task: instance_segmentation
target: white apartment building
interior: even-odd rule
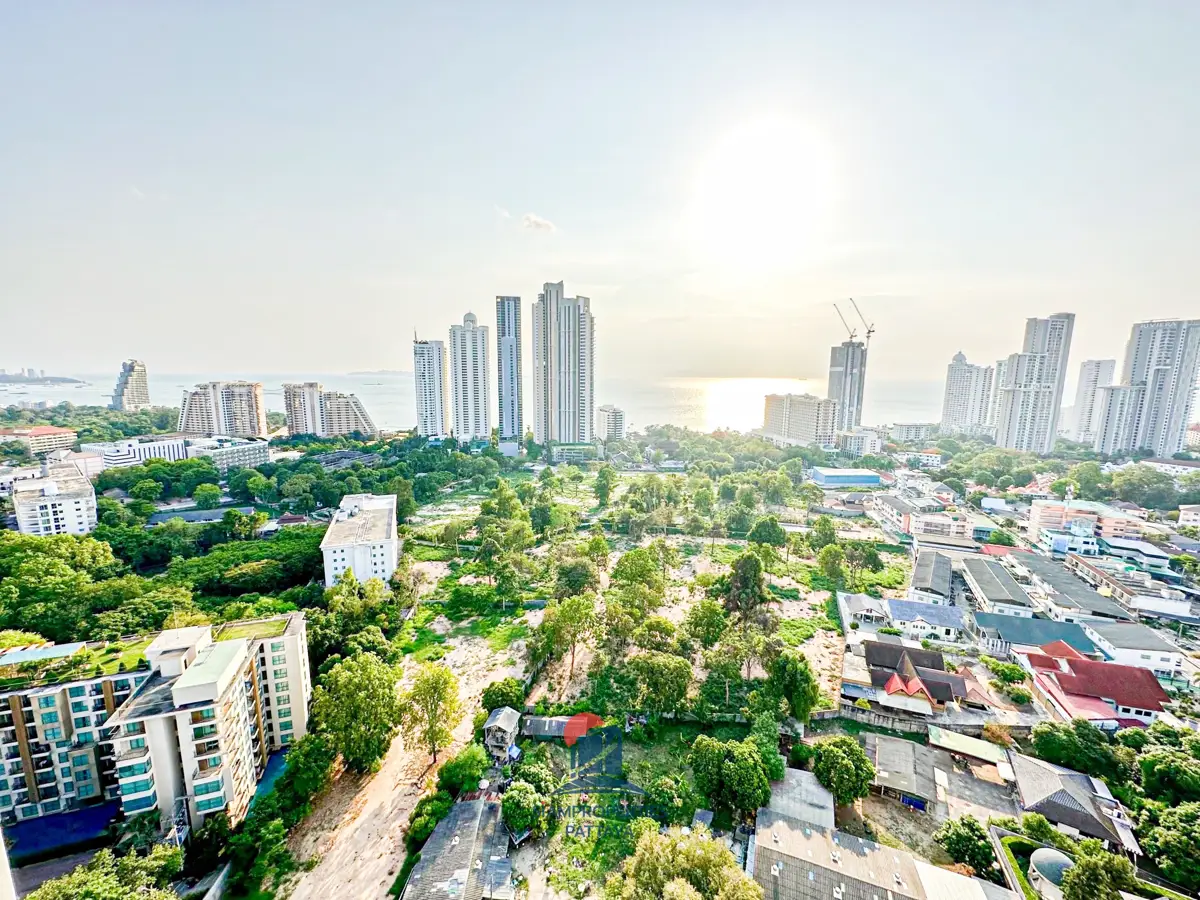
[[[1161,457],[1169,457],[1186,447],[1200,363],[1200,320],[1155,320],[1134,324],[1126,349],[1121,384],[1102,390],[1098,421],[1093,446],[1099,453],[1120,454],[1144,448]]]
[[[898,462],[911,466],[915,466],[919,468],[941,468],[944,462],[944,456],[940,451],[926,452],[901,451],[892,454],[893,458]]]
[[[11,488],[18,529],[23,534],[44,536],[63,534],[81,535],[91,532],[97,525],[97,509],[95,491],[90,481],[79,467],[73,463],[48,464],[43,464],[37,477],[14,481]]]
[[[450,327],[450,377],[452,408],[452,433],[458,441],[490,440],[491,434],[490,406],[491,402],[489,348],[489,330],[487,326],[479,326],[475,315],[467,312],[461,324]]]
[[[499,436],[502,442],[521,441],[524,437],[524,427],[522,401],[523,388],[522,373],[522,338],[520,296],[496,296],[496,303],[498,379],[497,383],[499,403]]]
[[[125,438],[114,441],[81,444],[81,451],[98,454],[102,458],[104,468],[121,468],[144,464],[153,458],[168,461],[179,461],[187,458],[187,436],[178,434],[170,435],[148,435]]]
[[[74,446],[78,436],[76,430],[54,426],[20,426],[0,429],[0,444],[15,441],[25,444],[31,454],[38,455],[61,449],[69,449]]]
[[[414,380],[416,400],[417,434],[424,437],[441,438],[448,434],[446,414],[446,363],[444,342],[435,340],[414,340]]]
[[[545,284],[533,308],[534,406],[534,436],[537,443],[585,444],[593,442],[594,408],[594,318],[590,311],[590,299],[583,297],[566,297],[563,282]]]
[[[284,403],[290,434],[309,434],[320,437],[328,437],[358,433],[367,436],[375,436],[378,431],[357,395],[324,390],[322,385],[316,382],[284,384]]]
[[[765,397],[763,436],[776,444],[806,446],[814,444],[832,447],[837,429],[837,401],[829,399],[822,399],[810,394],[776,394]]]
[[[996,428],[996,446],[1041,454],[1051,453],[1055,441],[1075,317],[1073,313],[1057,313],[1046,319],[1028,318],[1021,352],[1010,355],[1000,387],[999,412]]]
[[[839,432],[836,437],[836,445],[839,451],[848,456],[855,458],[870,454],[878,454],[882,450],[883,442],[876,431],[861,428],[848,431]]]
[[[969,364],[961,351],[956,353],[948,367],[940,427],[943,432],[955,432],[970,431],[987,425],[993,385],[994,368]]]
[[[206,457],[210,459],[219,472],[223,475],[233,468],[254,468],[270,461],[269,442],[265,440],[255,440],[218,435],[209,438],[199,439],[189,438],[187,442],[187,454],[189,458]]]
[[[1115,376],[1116,361],[1111,359],[1086,360],[1081,364],[1074,408],[1075,423],[1071,433],[1071,439],[1078,442],[1092,443],[1095,439],[1095,426],[1098,420],[1096,413],[1099,388],[1110,387]]]
[[[174,630],[117,644],[94,643],[46,644],[0,651],[0,669],[8,686],[0,695],[0,822],[6,825],[120,798],[127,813],[158,808],[171,825],[179,806],[187,807],[178,824],[195,823],[207,813],[228,808],[235,820],[242,813],[253,787],[237,774],[237,760],[253,779],[260,777],[268,752],[281,749],[306,733],[311,684],[303,613],[292,613],[284,617]],[[244,706],[233,691],[205,690],[204,682],[220,668],[209,647],[235,647],[221,653],[250,663],[236,667],[245,698]],[[175,688],[186,673],[191,670],[191,691],[185,682],[178,707]],[[126,672],[122,661],[132,654],[138,659]],[[217,703],[204,700],[204,694],[217,697]]]
[[[325,582],[327,587],[333,586],[343,572],[350,570],[360,582],[378,578],[386,582],[394,573],[398,560],[400,545],[397,535],[396,513],[397,495],[354,494],[343,497],[339,508],[332,519],[321,544],[324,560]]]
[[[995,427],[999,421],[1002,396],[1001,386],[1007,378],[1008,366],[1008,358],[996,362],[994,369],[992,394],[988,414],[987,422],[989,426]]]
[[[234,381],[215,381],[196,385],[195,390],[184,392],[181,402],[178,430],[183,433],[209,436],[222,435],[266,438],[268,433],[262,383],[258,382]]]
[[[934,434],[937,429],[937,425],[930,423],[898,423],[891,425],[888,429],[888,436],[893,440],[901,443],[922,442],[929,440]]]
[[[828,381],[827,397],[837,403],[837,418],[835,431],[846,431],[854,429],[861,424],[862,411],[867,361],[867,348],[864,342],[849,340],[831,348]]]
[[[1157,471],[1177,479],[1190,474],[1200,473],[1200,462],[1194,460],[1167,458],[1151,458],[1142,460],[1140,464],[1148,466]]]
[[[144,361],[131,359],[123,362],[114,390],[110,408],[118,411],[135,412],[151,408],[146,367]]]
[[[1102,619],[1091,619],[1078,622],[1086,634],[1104,653],[1107,657],[1118,664],[1151,670],[1159,678],[1179,678],[1183,676],[1183,651],[1159,632],[1143,624]]]
[[[624,440],[626,433],[626,422],[624,410],[608,403],[599,407],[597,411],[596,438],[603,441],[616,440]]]

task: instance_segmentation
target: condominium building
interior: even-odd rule
[[[1157,320],[1134,324],[1126,349],[1121,384],[1101,390],[1098,402],[1099,421],[1095,433],[1093,448],[1102,453],[1119,454],[1145,449],[1157,456],[1169,457],[1186,447],[1200,361],[1200,320]]]
[[[30,453],[35,455],[47,453],[59,449],[70,449],[75,445],[78,435],[74,429],[48,426],[22,426],[0,429],[0,443],[17,442],[24,444]]]
[[[992,386],[992,393],[988,411],[987,424],[994,427],[998,424],[1002,395],[1001,386],[1006,380],[1008,368],[1008,358],[997,361],[995,365]]]
[[[0,777],[0,823],[9,824],[119,798],[126,815],[157,808],[165,827],[185,828],[218,811],[228,812],[234,824],[243,817],[269,752],[283,748],[306,733],[311,683],[303,613],[292,613],[284,617],[171,630],[118,643],[80,643],[13,648],[0,652],[4,688],[0,690],[0,743],[4,767]]]
[[[123,362],[114,390],[110,408],[118,411],[137,412],[151,407],[146,366],[143,361],[131,359]]]
[[[522,340],[520,296],[496,296],[496,303],[499,416],[499,436],[502,441],[521,441],[524,437],[524,427],[522,403]]]
[[[13,481],[11,489],[18,530],[24,534],[45,536],[64,534],[80,535],[89,533],[97,526],[97,509],[95,491],[90,481],[77,464],[69,463],[44,464],[36,477]]]
[[[446,415],[446,370],[445,349],[443,341],[414,339],[413,347],[414,357],[414,377],[417,423],[417,435],[439,438],[448,434]]]
[[[400,549],[396,521],[397,495],[354,494],[343,497],[339,508],[335,513],[320,545],[324,558],[325,586],[333,586],[342,573],[349,570],[360,581],[378,578],[386,582],[395,571]]]
[[[856,458],[871,454],[876,454],[881,451],[883,444],[881,439],[875,430],[861,429],[839,432],[836,436],[836,445],[839,451],[852,458]]]
[[[822,399],[810,394],[776,394],[765,397],[763,436],[777,444],[807,446],[813,444],[832,447],[837,429],[837,401],[830,399]]]
[[[968,432],[987,425],[992,392],[993,368],[968,363],[964,354],[960,350],[948,365],[941,423],[941,429],[946,432]]]
[[[597,408],[596,438],[603,441],[616,440],[624,440],[626,433],[625,411],[608,403]]]
[[[233,468],[254,468],[270,461],[269,445],[268,441],[218,435],[205,439],[188,438],[187,443],[187,454],[189,458],[205,457],[211,460],[218,471],[223,475]]]
[[[1057,313],[1046,319],[1028,318],[1021,352],[1010,355],[999,390],[999,407],[996,428],[996,446],[1041,454],[1051,453],[1055,441],[1075,317],[1073,313]]]
[[[898,423],[890,426],[887,430],[887,435],[890,439],[901,443],[924,442],[932,438],[938,426],[932,423]]]
[[[1055,531],[1066,531],[1083,526],[1089,526],[1094,537],[1113,538],[1139,537],[1142,530],[1141,520],[1131,514],[1099,502],[1079,500],[1036,499],[1032,502],[1029,517],[1028,534],[1039,536],[1043,528]]]
[[[867,348],[864,342],[849,340],[831,348],[828,381],[827,397],[837,403],[835,431],[847,431],[859,426],[861,422],[867,360]]]
[[[488,346],[489,330],[486,326],[479,326],[475,315],[467,312],[461,324],[450,327],[450,377],[452,408],[452,433],[458,441],[489,440],[491,435],[490,405],[491,401],[489,352]]]
[[[258,382],[234,381],[216,381],[197,385],[195,390],[184,392],[181,402],[178,430],[185,433],[210,436],[225,435],[236,437],[268,437],[268,431],[262,384]]]
[[[534,406],[534,435],[537,443],[544,445],[550,442],[569,444],[590,443],[593,439],[594,413],[594,319],[590,311],[590,299],[583,297],[565,297],[563,282],[545,284],[533,308]]]
[[[85,443],[80,445],[82,451],[98,454],[102,459],[104,468],[121,468],[144,464],[153,458],[168,461],[179,461],[187,458],[187,436],[180,434],[167,434],[165,435],[146,435],[120,439],[115,441]]]
[[[1078,442],[1092,443],[1095,438],[1095,425],[1098,420],[1096,414],[1099,389],[1112,385],[1115,374],[1116,361],[1111,359],[1085,360],[1081,365],[1074,408],[1075,423],[1071,433],[1071,439]]]
[[[284,404],[290,434],[309,434],[320,437],[330,437],[357,433],[366,436],[375,436],[378,431],[357,395],[324,390],[322,384],[315,382],[284,384]]]

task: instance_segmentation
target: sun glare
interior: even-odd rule
[[[745,123],[722,137],[699,162],[686,222],[689,242],[701,260],[728,268],[764,270],[788,269],[805,261],[823,241],[834,200],[833,150],[816,131],[791,118],[773,117]]]

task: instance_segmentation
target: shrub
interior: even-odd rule
[[[788,760],[790,765],[794,768],[805,768],[815,754],[815,748],[807,744],[801,742],[797,742],[792,745],[789,751]]]
[[[490,683],[482,692],[481,703],[484,709],[490,713],[498,708],[509,707],[520,711],[524,708],[525,696],[524,684],[512,676]]]
[[[476,743],[472,743],[442,765],[438,773],[438,791],[456,796],[465,789],[473,790],[489,767],[490,761],[488,754],[482,746]]]

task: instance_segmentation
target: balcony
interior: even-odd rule
[[[130,748],[123,751],[115,757],[115,761],[119,764],[126,763],[147,757],[149,753],[148,747],[142,747]]]
[[[194,792],[199,792],[200,788],[198,783],[209,781],[221,778],[225,767],[221,765],[217,765],[206,768],[199,767],[193,772],[192,779],[194,786]],[[197,797],[201,794],[197,793]]]
[[[218,771],[222,766],[222,759],[219,757],[211,759],[199,760],[197,767],[198,776],[202,779],[210,777],[209,773]]]
[[[194,755],[198,758],[209,756],[220,752],[220,742],[215,740],[194,744]]]

